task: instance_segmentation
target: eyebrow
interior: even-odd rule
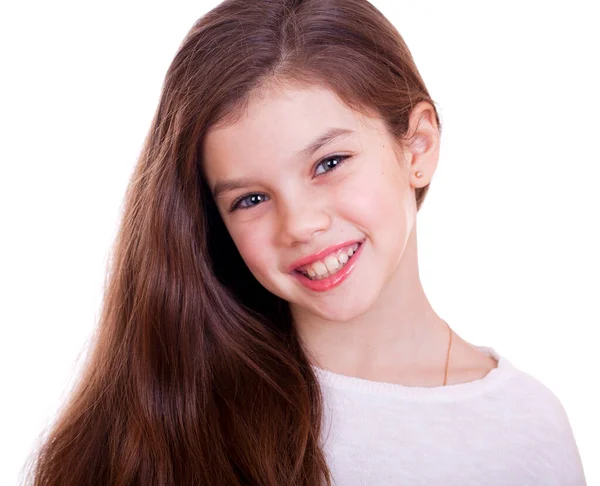
[[[303,159],[309,158],[318,150],[322,147],[340,138],[351,136],[357,134],[353,130],[345,128],[330,128],[305,147],[296,153],[296,157]],[[257,182],[251,178],[239,178],[229,180],[217,181],[214,186],[212,192],[215,199],[219,197],[222,193],[249,186]]]

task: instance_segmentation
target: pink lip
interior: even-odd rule
[[[308,256],[300,259],[292,263],[289,268],[289,273],[291,273],[297,268],[304,265],[320,260],[329,254],[338,250],[345,247],[350,246],[356,243],[364,241],[364,239],[359,240],[354,240],[331,246],[318,252]]]
[[[351,273],[355,267],[365,245],[361,243],[358,248],[343,268],[331,276],[318,280],[312,280],[307,277],[301,272],[297,271],[293,271],[292,274],[301,284],[312,291],[321,292],[329,290],[341,284]]]

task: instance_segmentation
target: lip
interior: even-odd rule
[[[292,263],[289,268],[289,273],[293,273],[298,267],[309,264],[322,259],[331,253],[345,247],[350,246],[356,243],[361,243],[365,240],[364,239],[353,240],[331,246],[306,257],[304,257]]]
[[[331,289],[341,284],[352,272],[362,252],[364,246],[364,241],[363,239],[358,248],[343,268],[331,276],[318,280],[312,280],[307,277],[301,272],[297,271],[293,271],[292,274],[301,284],[312,291],[323,292]]]

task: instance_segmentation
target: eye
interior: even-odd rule
[[[234,202],[230,211],[231,212],[235,211],[237,209],[248,209],[254,206],[258,205],[259,204],[255,204],[245,205],[246,206],[240,205],[240,204],[246,201],[253,200],[253,198],[263,198],[266,197],[262,194],[257,194],[252,194],[239,198]]]
[[[317,168],[318,167],[327,162],[335,160],[339,160],[339,162],[331,167],[330,170],[324,171],[327,172],[331,172],[344,163],[344,160],[350,157],[350,155],[336,155],[325,158],[317,164]]]
[[[316,167],[322,166],[327,167],[326,163],[337,160],[339,161],[333,166],[329,165],[329,169],[316,175],[319,176],[333,171],[342,165],[347,158],[351,157],[351,155],[334,155],[323,159],[317,163]],[[257,197],[262,198],[266,195],[259,193],[250,194],[244,195],[234,201],[231,208],[229,212],[233,212],[238,209],[249,209],[253,207],[259,204],[241,205],[244,201],[252,200]]]

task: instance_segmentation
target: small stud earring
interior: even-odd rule
[[[421,171],[417,171],[415,175],[417,176],[415,177],[422,177],[423,173]]]

